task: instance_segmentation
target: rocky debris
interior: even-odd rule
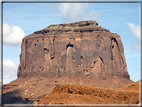
[[[51,93],[43,97],[42,97],[33,103],[34,104],[138,104],[139,102],[139,93],[130,92],[126,92],[120,91],[110,90],[102,88],[84,85],[79,85],[63,84],[65,85],[56,86]]]
[[[12,90],[17,88],[18,86],[26,81],[27,81],[31,78],[26,78],[28,77],[24,78],[19,78],[15,80],[10,82],[10,83],[2,85],[2,92],[4,93]]]
[[[2,89],[4,90],[3,95],[3,104],[18,104],[16,103],[21,104],[19,103],[24,104],[30,104],[34,101],[41,96],[48,94],[48,92],[51,92],[54,86],[54,84],[50,84],[49,81],[52,83],[55,81],[51,79],[47,79],[44,77],[38,78],[33,77],[29,79],[26,80],[28,81],[22,82],[21,82],[22,83],[16,86],[18,87],[14,87],[9,90]],[[17,78],[19,79],[15,79],[17,80],[12,82],[14,83],[12,84],[16,83],[15,84],[17,83],[15,82],[19,80],[20,81],[20,79],[25,79],[23,78]],[[8,83],[7,85],[9,85]]]
[[[52,92],[54,87],[64,84],[75,84],[88,85],[92,86],[105,88],[108,89],[117,89],[128,84],[134,83],[128,79],[127,79],[123,77],[114,76],[110,78],[102,80],[94,80],[86,78],[79,78],[81,77],[72,78],[68,76],[64,77],[56,78],[51,77],[53,78],[41,77],[33,77],[29,79],[19,78],[6,85],[7,86],[16,84],[17,86],[7,90],[3,89],[3,103],[6,104],[14,104],[12,103],[19,104],[30,104],[40,98],[46,95],[47,95]],[[28,81],[25,81],[23,80],[27,80]],[[54,82],[57,81],[59,82]]]
[[[77,76],[94,79],[98,79],[96,78],[103,79],[108,78],[115,75],[117,76],[121,76],[125,78],[129,79],[129,75],[127,71],[126,60],[125,62],[124,51],[123,46],[119,35],[111,33],[109,30],[105,29],[97,25],[99,24],[95,21],[81,21],[83,22],[79,22],[67,24],[63,24],[51,25],[46,28],[42,29],[44,30],[37,31],[30,35],[23,38],[21,47],[20,62],[18,69],[18,77],[36,77],[40,76],[45,77],[58,77],[67,76],[69,75],[73,77]]]

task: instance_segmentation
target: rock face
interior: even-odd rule
[[[122,43],[119,35],[110,32],[109,30],[105,29],[97,25],[99,24],[95,21],[83,21],[74,23],[67,24],[63,24],[51,25],[46,28],[42,29],[44,30],[37,31],[30,35],[23,38],[21,47],[20,62],[18,69],[18,77],[39,77],[37,76],[44,77],[52,77],[73,76],[77,76],[90,78],[97,79],[103,79],[114,76],[120,76],[129,79],[129,75],[127,71],[127,68],[124,55],[124,51]]]

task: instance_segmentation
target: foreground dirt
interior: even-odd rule
[[[134,82],[130,80],[122,77],[118,77],[114,76],[113,77],[102,80],[94,80],[85,78],[75,77],[69,77],[53,78],[41,77],[23,78],[19,78],[13,81],[8,84],[3,85],[3,104],[31,104],[38,99],[46,95],[50,94],[53,90],[54,87],[64,84],[73,84],[88,85],[92,86],[105,88],[108,89],[112,89],[114,90],[129,84],[133,83]]]
[[[43,97],[34,102],[33,104],[138,104],[139,102],[139,93],[122,91],[115,90],[111,90],[103,88],[96,87],[84,85],[79,85],[67,84],[63,84],[65,85],[56,86],[50,94]]]

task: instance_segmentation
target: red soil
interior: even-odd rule
[[[56,86],[50,94],[43,97],[34,102],[33,104],[138,104],[139,102],[139,93],[131,92],[119,91],[113,90],[102,88],[90,86],[84,85],[75,85],[63,84],[65,85]]]

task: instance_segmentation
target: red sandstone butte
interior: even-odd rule
[[[92,79],[103,79],[108,78],[114,76],[120,76],[129,79],[129,75],[127,69],[126,63],[124,55],[124,51],[120,36],[117,34],[111,33],[109,30],[105,29],[98,25],[97,21],[92,21],[88,20],[90,21],[84,21],[73,23],[67,24],[63,24],[51,25],[43,29],[44,30],[37,31],[30,35],[23,38],[21,47],[20,62],[18,69],[18,77],[38,77],[36,76],[45,77],[59,77],[70,76],[74,77],[77,76],[84,77]]]

